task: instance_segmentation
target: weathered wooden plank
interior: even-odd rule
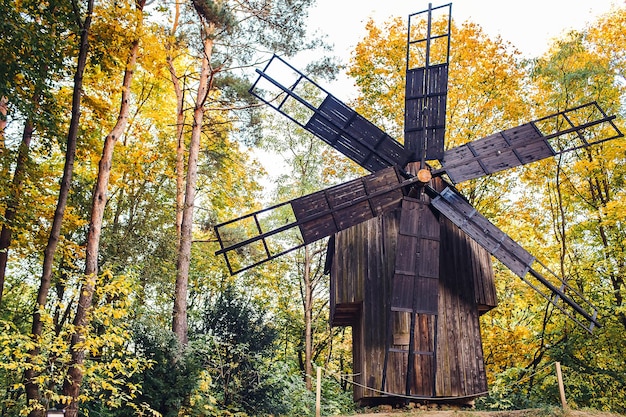
[[[368,251],[365,255],[366,260],[362,269],[365,276],[364,303],[364,325],[368,333],[365,337],[365,345],[368,350],[366,367],[368,386],[379,390],[382,385],[382,367],[384,363],[387,332],[381,330],[386,329],[389,324],[389,280],[380,279],[384,273],[385,264],[389,261],[388,254],[383,246],[384,219],[395,216],[385,216],[368,222],[368,232],[361,235],[368,241]],[[383,312],[381,308],[387,308]]]
[[[472,256],[474,289],[475,301],[481,314],[497,306],[498,303],[494,279],[493,266],[492,268],[491,256],[474,241],[465,234],[465,238],[469,246],[469,250],[474,256]]]
[[[446,332],[439,332],[438,347],[438,373],[440,368],[449,365],[446,375],[449,375],[449,381],[442,381],[439,372],[437,382],[437,395],[471,395],[486,391],[486,385],[480,380],[479,373],[484,372],[483,358],[478,319],[478,311],[475,301],[472,264],[476,255],[467,236],[450,221],[446,219],[441,219],[442,227],[442,233],[441,242],[442,248],[440,296],[444,305],[440,310],[440,321],[445,320]],[[441,364],[442,359],[448,359],[445,364]],[[445,349],[447,358],[442,358]],[[455,366],[451,361],[457,362]]]
[[[405,393],[408,369],[410,335],[411,317],[411,312],[392,312],[391,332],[392,334],[390,350],[387,359],[387,375],[385,387],[385,391],[396,393]]]
[[[303,127],[308,130],[339,151],[368,170],[374,172],[389,166],[403,166],[410,160],[410,154],[396,141],[376,126],[350,108],[329,93],[320,105],[315,113]]]
[[[507,235],[488,221],[485,217],[480,214],[458,194],[446,187],[438,197],[432,200],[432,205],[494,256],[520,277],[524,277],[535,258]]]
[[[431,211],[426,202],[405,198],[402,203],[400,226],[396,254],[395,266],[396,274],[393,279],[392,309],[400,309],[423,313],[437,314],[437,298],[439,263],[429,261],[439,257],[439,223],[435,214]]]
[[[483,268],[478,258],[489,259],[489,255],[480,246],[472,247],[470,239],[451,222],[444,219],[436,222],[440,235],[439,275],[446,281],[439,280],[438,293],[438,322],[430,321],[433,332],[426,331],[425,317],[434,317],[434,315],[417,315],[414,324],[415,334],[412,364],[413,368],[409,386],[410,394],[432,396],[432,388],[428,384],[435,384],[435,395],[440,397],[451,395],[471,395],[483,391],[479,375],[484,372],[477,311],[475,303],[474,275]],[[341,263],[343,277],[355,287],[348,289],[348,285],[341,286],[347,291],[363,292],[363,308],[357,321],[353,326],[354,372],[359,374],[354,381],[374,389],[355,388],[355,397],[357,401],[380,396],[376,390],[381,388],[387,330],[389,326],[392,278],[394,273],[395,252],[399,244],[400,210],[390,210],[384,215],[338,233],[337,247],[342,246],[343,250],[335,249],[335,259],[342,257]],[[398,351],[390,352],[385,390],[402,395],[406,393],[406,378],[408,355],[406,333],[396,332],[394,339],[397,345],[391,347]],[[434,356],[417,353],[428,351],[429,342],[434,345],[435,336],[436,329],[437,344]],[[434,377],[428,377],[429,361],[435,361],[436,373]],[[404,314],[409,320],[412,308],[407,297],[407,312],[397,311],[393,315]],[[337,294],[336,299],[355,301],[354,297]],[[412,225],[404,230],[412,232],[421,231],[419,226]],[[334,261],[331,281],[337,277],[336,265]]]
[[[402,196],[402,190],[396,186],[402,181],[394,168],[387,168],[376,173],[360,178],[293,200],[290,203],[305,243],[309,243],[372,218],[386,210],[400,204]],[[390,188],[388,192],[383,191]]]
[[[458,356],[456,355],[457,339],[455,330],[458,325],[456,321],[456,308],[454,308],[454,294],[451,293],[454,283],[449,282],[454,273],[456,258],[452,256],[448,257],[444,261],[443,257],[447,254],[452,254],[454,249],[453,242],[453,237],[445,219],[441,219],[442,223],[442,234],[441,238],[442,252],[440,279],[441,286],[440,291],[439,331],[438,335],[437,358],[437,395],[446,396],[454,395],[458,382],[457,374],[458,376]]]
[[[390,256],[393,260],[398,226],[397,213],[393,210],[380,216],[338,233],[334,259],[331,275],[331,286],[337,288],[350,289],[354,294],[335,294],[336,303],[351,301],[362,301],[363,307],[353,326],[353,346],[354,364],[355,382],[380,390],[382,383],[382,367],[384,360],[389,311],[390,279],[383,279],[384,276],[392,276],[393,262],[385,258]],[[357,387],[354,392],[355,400],[379,395],[376,391]],[[351,283],[349,285],[332,284],[335,279],[343,279]],[[389,234],[381,232],[389,229]]]
[[[446,151],[443,156],[442,165],[453,182],[457,183],[517,166],[555,155],[555,151],[549,146],[546,139],[535,126],[533,121],[514,128],[508,129]]]
[[[421,158],[424,148],[426,148],[425,160],[441,159],[443,155],[447,85],[448,63],[408,70],[406,75],[405,102],[405,147],[409,150],[416,152],[418,161]]]
[[[410,390],[409,394],[420,396],[433,396],[434,392],[435,372],[435,348],[434,341],[436,329],[435,325],[436,321],[435,316],[428,314],[417,314],[415,320],[415,328],[414,332],[415,336],[413,358],[413,377],[410,386]]]

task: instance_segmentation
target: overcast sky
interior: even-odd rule
[[[540,56],[547,50],[550,40],[572,29],[582,29],[600,15],[609,12],[612,8],[626,5],[626,0],[467,0],[457,0],[452,2],[452,17],[457,24],[470,20],[480,25],[489,36],[500,36],[521,51],[524,57],[530,58]],[[364,25],[371,16],[377,23],[382,23],[392,17],[400,16],[405,19],[410,14],[428,9],[428,0],[317,0],[317,5],[311,8],[308,25],[311,30],[317,30],[328,35],[328,40],[335,44],[335,54],[347,63],[351,52],[358,41],[365,36]],[[339,89],[330,91],[346,101],[352,93],[350,87],[340,84],[348,82],[343,76],[332,87]],[[430,1],[434,7],[450,3],[447,1]]]

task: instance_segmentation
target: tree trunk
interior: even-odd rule
[[[202,126],[205,109],[204,104],[210,90],[210,81],[211,73],[209,60],[212,52],[213,40],[207,35],[203,42],[203,56],[196,101],[189,149],[185,190],[185,196],[181,226],[180,244],[178,250],[176,279],[172,323],[172,329],[181,345],[186,345],[188,341],[187,310],[188,280],[191,255],[194,204],[197,178],[197,168]]]
[[[8,254],[12,238],[12,229],[17,213],[17,211],[21,197],[23,183],[26,177],[27,162],[29,157],[30,145],[32,139],[34,128],[33,122],[30,118],[26,120],[24,128],[21,142],[18,150],[18,154],[13,178],[10,198],[5,211],[4,220],[0,234],[0,306],[1,306],[8,259]],[[34,99],[34,104],[40,100],[37,93]]]
[[[304,308],[305,330],[305,376],[306,388],[311,391],[313,386],[312,383],[312,354],[313,336],[312,334],[313,286],[311,274],[311,256],[309,246],[305,246],[304,277]]]
[[[8,102],[7,98],[3,96],[0,96],[0,156],[5,149],[5,143],[4,134],[6,127],[7,122],[6,117],[7,119]]]
[[[166,58],[171,79],[176,97],[177,108],[176,119],[176,137],[177,141],[176,162],[176,222],[177,250],[179,250],[182,225],[183,211],[185,192],[185,181],[184,158],[185,154],[184,131],[184,95],[179,76],[177,74],[173,58],[170,52],[174,45],[168,45],[168,55]],[[180,13],[179,14],[180,3],[176,2],[175,7],[175,15],[170,35],[173,39],[175,35],[178,24]]]
[[[89,48],[88,38],[92,16],[94,0],[87,0],[87,13],[81,27],[79,52],[74,80],[71,120],[68,132],[65,162],[62,180],[52,226],[47,245],[44,252],[43,270],[35,308],[33,312],[32,332],[31,336],[34,346],[28,353],[27,363],[33,363],[36,357],[40,353],[39,340],[43,331],[43,325],[39,311],[45,307],[51,283],[54,256],[60,235],[61,227],[71,185],[76,151],[78,130],[81,111],[81,104],[83,77]],[[28,403],[38,402],[40,398],[39,386],[33,381],[37,375],[32,368],[28,367],[25,373],[25,387]],[[29,417],[38,417],[44,415],[44,410],[32,410]]]
[[[177,149],[176,154],[176,223],[177,249],[179,246],[182,226],[183,210],[185,194],[185,182],[184,159],[185,154],[184,131],[184,100],[182,88],[180,84],[180,80],[177,75],[173,63],[172,58],[168,56],[167,59],[170,75],[174,88],[177,103],[176,126]]]
[[[107,200],[106,194],[108,186],[115,143],[123,133],[127,124],[130,105],[130,88],[139,49],[139,39],[135,39],[131,45],[123,80],[121,103],[117,122],[105,139],[101,158],[99,163],[97,180],[93,195],[89,229],[87,237],[84,282],[81,288],[77,309],[73,323],[75,330],[71,337],[70,346],[71,360],[68,375],[64,382],[63,389],[63,394],[71,399],[66,410],[66,417],[78,417],[78,404],[77,399],[79,395],[83,377],[82,365],[85,359],[85,351],[80,345],[86,337],[88,328],[87,315],[91,307],[96,285],[98,270],[98,255],[103,216]],[[136,3],[138,11],[142,13],[145,0],[141,0]]]

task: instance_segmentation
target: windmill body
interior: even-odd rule
[[[253,95],[367,170],[372,174],[214,226],[229,272],[238,273],[320,239],[330,237],[327,270],[331,276],[331,321],[334,326],[353,326],[354,398],[361,402],[395,398],[471,400],[487,391],[478,316],[497,305],[491,257],[495,257],[568,317],[590,332],[598,324],[596,308],[562,278],[556,275],[474,209],[448,181],[457,183],[623,136],[610,117],[595,102],[559,112],[446,151],[444,141],[450,34],[450,4],[410,15],[407,42],[407,67],[405,101],[405,144],[401,144],[282,59],[274,55],[250,90]],[[288,220],[279,225],[271,221],[275,212]],[[432,169],[427,163],[436,159],[442,168]]]
[[[402,202],[402,207],[338,233],[335,238],[331,275],[331,325],[352,326],[353,348],[354,398],[362,403],[374,402],[393,394],[421,398],[454,398],[468,400],[487,391],[478,316],[497,305],[490,255],[450,221],[434,212],[426,202],[407,197]],[[433,285],[419,283],[410,272],[421,257],[435,257],[439,262],[419,262],[422,281],[433,280]],[[402,261],[397,261],[399,249],[404,251]],[[422,238],[421,248],[417,247],[418,236]],[[411,210],[418,213],[407,215]]]

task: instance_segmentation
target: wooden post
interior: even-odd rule
[[[316,394],[316,417],[320,417],[321,415],[321,374],[322,368],[318,366],[317,369],[317,373]]]
[[[556,361],[555,364],[556,370],[559,389],[560,397],[563,409],[567,409],[568,408],[565,395],[565,391],[563,381],[561,369],[560,362]]]

